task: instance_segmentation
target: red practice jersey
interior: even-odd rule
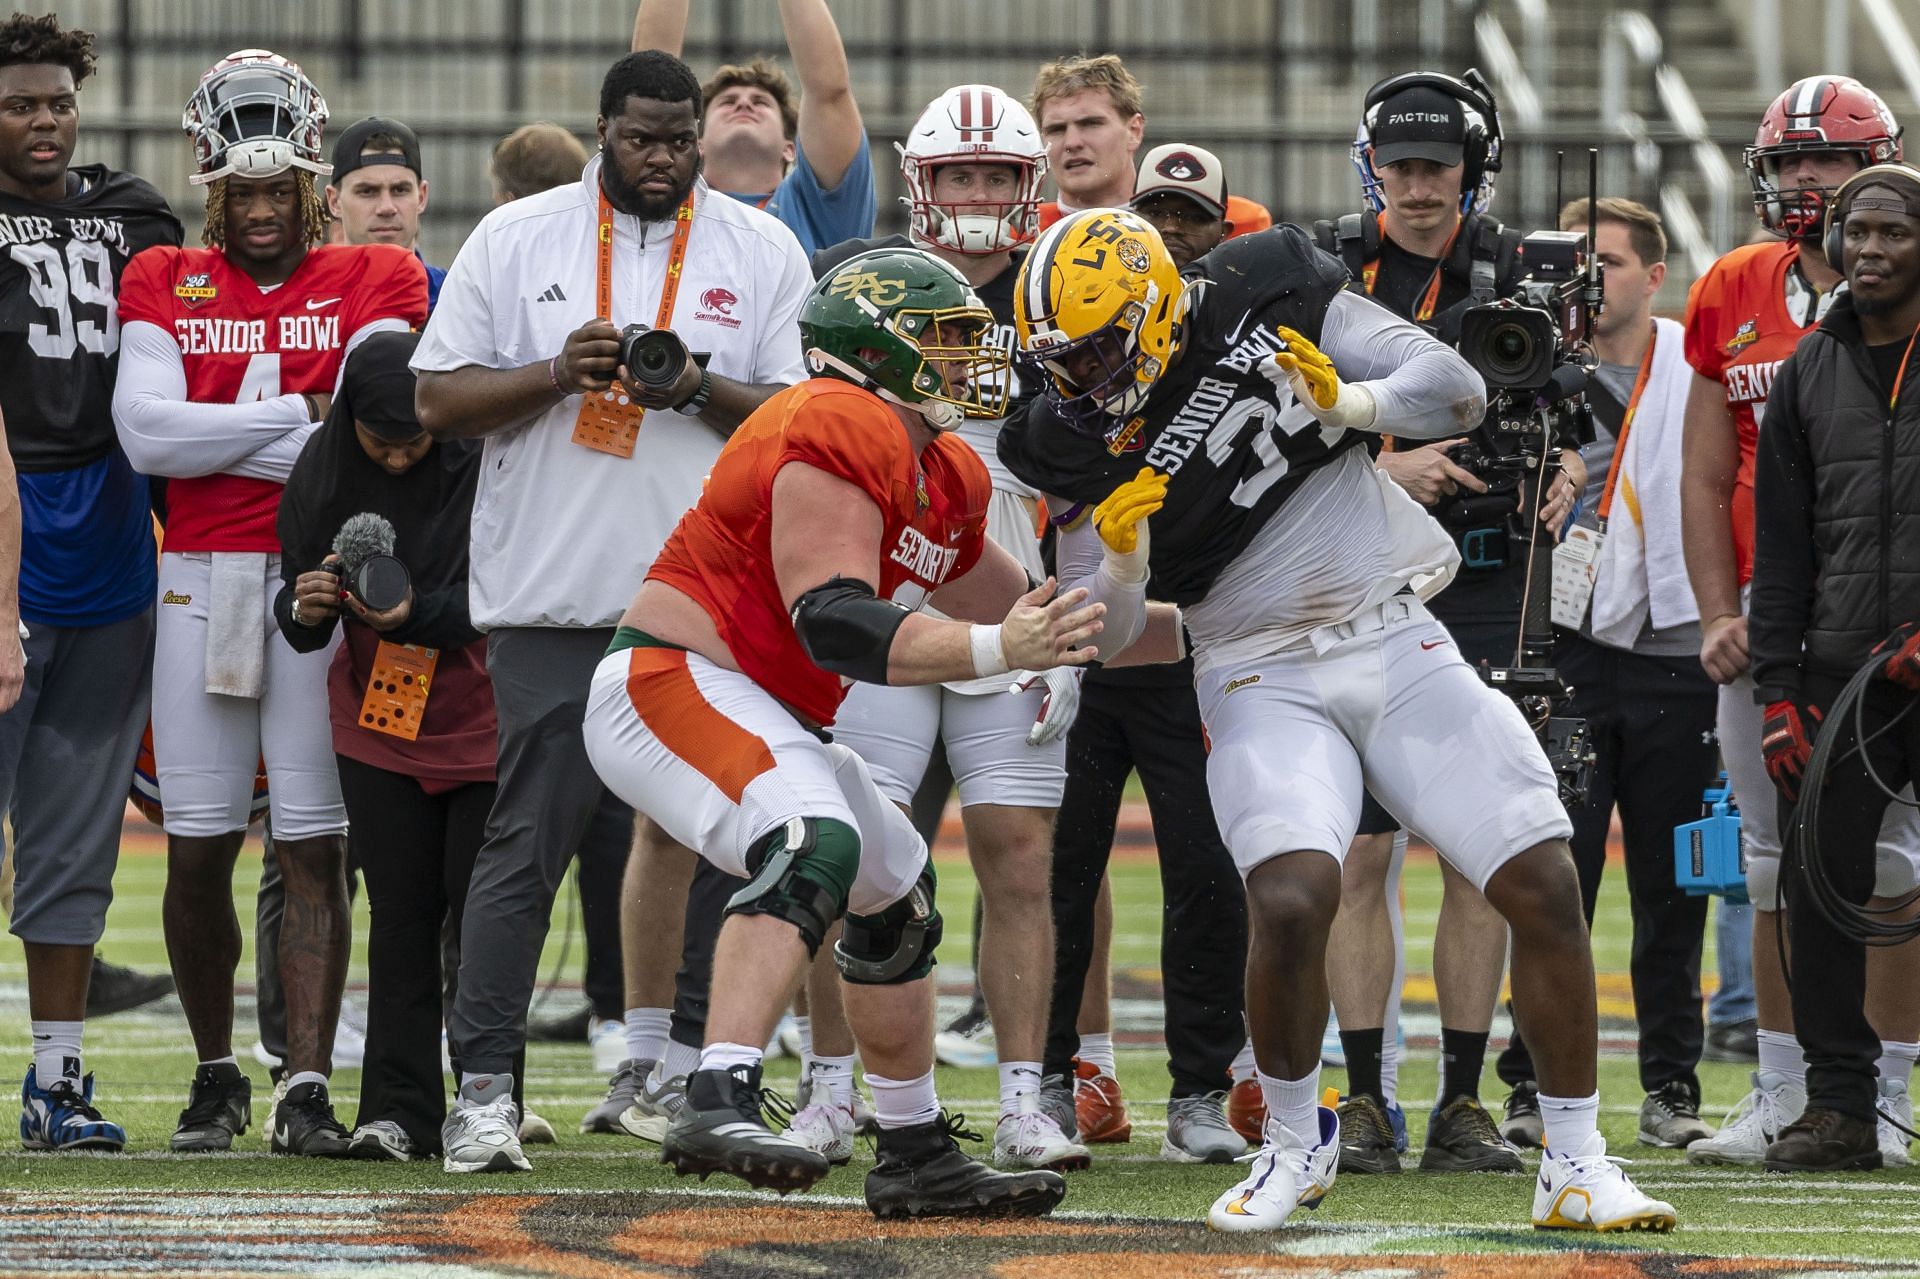
[[[1754,475],[1757,438],[1774,375],[1810,327],[1797,324],[1787,306],[1787,272],[1798,253],[1798,244],[1788,241],[1744,245],[1719,258],[1691,288],[1685,316],[1685,355],[1699,375],[1722,384],[1737,429],[1739,457],[1731,510],[1739,583],[1743,586],[1751,580],[1754,542]]]
[[[705,609],[741,670],[768,692],[819,725],[830,725],[846,692],[842,678],[815,665],[799,642],[773,570],[771,500],[775,475],[789,462],[803,462],[851,482],[879,506],[884,522],[876,594],[915,609],[941,584],[967,573],[982,555],[991,485],[987,470],[969,445],[952,434],[941,434],[916,458],[904,429],[885,401],[845,382],[822,378],[801,383],[773,395],[739,427],[715,461],[698,503],[683,517],[647,575],[693,598]]]
[[[394,245],[312,247],[288,281],[265,291],[216,248],[155,247],[138,254],[126,268],[119,294],[121,320],[150,322],[172,333],[180,349],[189,402],[226,404],[262,400],[285,394],[334,391],[345,346],[353,334],[376,320],[394,318],[415,329],[425,322],[428,279],[416,256]],[[168,551],[279,551],[275,522],[281,485],[268,480],[219,474],[169,481],[164,549]]]

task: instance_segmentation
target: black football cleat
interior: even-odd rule
[[[232,1063],[201,1065],[192,1081],[188,1106],[181,1112],[177,1128],[168,1143],[174,1152],[201,1152],[230,1150],[234,1137],[246,1132],[251,1120],[251,1081]]]
[[[305,1083],[291,1087],[276,1109],[270,1139],[270,1148],[275,1153],[325,1158],[347,1158],[352,1156],[352,1136],[335,1117],[326,1085],[322,1083]]]
[[[776,1110],[783,1104],[761,1086],[761,1068],[756,1065],[722,1070],[695,1070],[688,1075],[686,1106],[675,1115],[662,1142],[660,1159],[682,1175],[697,1174],[703,1179],[718,1171],[736,1176],[755,1187],[785,1193],[807,1189],[828,1175],[831,1166],[825,1157],[774,1131],[762,1120],[762,1110]]]
[[[865,1180],[865,1199],[875,1217],[883,1220],[929,1217],[1035,1217],[1049,1214],[1064,1198],[1067,1184],[1060,1174],[1046,1170],[1001,1172],[962,1153],[955,1139],[959,1135],[977,1141],[982,1138],[967,1130],[962,1116],[949,1113],[930,1123],[897,1129],[881,1129],[877,1139],[877,1163]]]
[[[174,993],[175,983],[170,974],[147,974],[109,963],[96,953],[92,961],[85,1011],[88,1020],[127,1011],[156,1001]]]

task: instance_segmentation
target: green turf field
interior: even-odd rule
[[[1639,1095],[1632,1058],[1616,1051],[1602,1060],[1603,1130],[1642,1186],[1676,1204],[1682,1228],[1666,1241],[1636,1235],[1620,1252],[1594,1241],[1543,1237],[1526,1228],[1531,1179],[1410,1173],[1392,1178],[1343,1177],[1322,1209],[1279,1236],[1223,1238],[1197,1227],[1210,1200],[1240,1175],[1233,1169],[1173,1166],[1158,1160],[1167,1079],[1158,1052],[1142,1047],[1121,1053],[1121,1078],[1135,1111],[1133,1143],[1097,1149],[1093,1171],[1075,1175],[1060,1218],[1044,1226],[874,1227],[857,1202],[867,1151],[810,1195],[783,1201],[682,1184],[654,1161],[654,1148],[629,1138],[577,1136],[577,1119],[604,1089],[585,1045],[536,1045],[530,1054],[528,1101],[561,1131],[559,1148],[529,1148],[537,1170],[523,1177],[449,1178],[434,1163],[405,1166],[299,1161],[268,1156],[257,1128],[231,1156],[173,1157],[164,1150],[193,1065],[183,1020],[172,1001],[91,1024],[87,1047],[102,1110],[130,1129],[129,1156],[0,1154],[0,1273],[468,1275],[525,1274],[1137,1274],[1154,1265],[1170,1274],[1250,1274],[1278,1268],[1328,1274],[1634,1274],[1776,1273],[1778,1265],[1703,1258],[1819,1259],[1822,1273],[1918,1274],[1920,1173],[1907,1171],[1789,1180],[1751,1172],[1690,1170],[1676,1154],[1639,1148],[1632,1139]],[[133,851],[124,859],[104,947],[113,960],[149,970],[165,965],[158,914],[164,859]],[[1123,995],[1157,979],[1158,893],[1153,863],[1133,857],[1115,863],[1116,967]],[[0,947],[0,1073],[17,1080],[28,1059],[21,953],[11,938]],[[1423,972],[1440,883],[1431,861],[1415,859],[1406,873],[1411,971]],[[1617,881],[1604,890],[1595,950],[1612,988],[1623,985],[1627,920]],[[989,1129],[996,1089],[992,1070],[941,1071],[942,1099]],[[1434,1082],[1433,1050],[1417,1042],[1401,1084],[1417,1148]],[[1713,1117],[1745,1092],[1744,1069],[1707,1064],[1702,1071]],[[969,918],[972,885],[962,860],[942,864],[943,907],[953,922]],[[944,956],[951,979],[970,961],[968,929],[950,924]],[[267,1074],[250,1061],[250,1002],[235,1040],[261,1098]],[[258,855],[247,855],[235,898],[248,920]],[[343,1071],[334,1089],[343,1119],[351,1119],[358,1075]],[[568,1001],[578,981],[578,941],[569,970],[557,969]],[[561,907],[547,955],[557,959],[566,909]],[[364,956],[357,947],[349,982],[364,987]],[[788,1060],[768,1071],[784,1087],[795,1069]],[[1566,1254],[1572,1242],[1603,1250]]]

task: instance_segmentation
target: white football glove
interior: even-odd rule
[[[1083,668],[1062,666],[1043,672],[1021,672],[1009,690],[1010,694],[1020,694],[1044,683],[1046,690],[1039,713],[1027,737],[1028,746],[1041,746],[1064,737],[1076,717],[1080,700],[1080,685]]]

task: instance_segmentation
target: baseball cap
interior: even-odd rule
[[[333,148],[333,180],[337,186],[345,175],[358,168],[381,164],[399,164],[409,169],[418,177],[423,177],[419,143],[413,131],[403,123],[389,118],[370,116],[351,124],[341,133]],[[378,135],[387,135],[399,140],[401,147],[398,153],[389,148],[371,152],[366,150],[367,141]]]
[[[1227,195],[1223,167],[1217,156],[1204,148],[1184,143],[1171,143],[1154,147],[1143,157],[1130,207],[1136,207],[1147,197],[1164,193],[1176,193],[1184,196],[1218,219],[1225,216]]]
[[[1378,104],[1370,133],[1375,167],[1421,158],[1449,167],[1463,162],[1467,125],[1466,106],[1457,98],[1428,86],[1412,86]]]

